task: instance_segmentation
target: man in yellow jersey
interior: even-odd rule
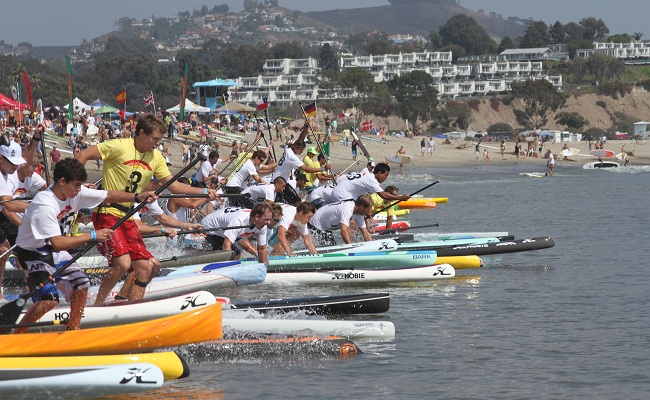
[[[392,200],[385,200],[380,197],[377,193],[373,193],[371,196],[373,203],[373,208],[372,213],[377,212],[383,209],[390,204],[395,202]],[[395,214],[394,207],[390,207],[385,210],[387,214],[386,225],[386,230],[392,229],[392,224]],[[392,185],[387,187],[383,190],[386,192],[396,196],[398,195],[398,188]],[[370,221],[372,222],[371,218],[367,218],[366,222],[366,226],[371,227]]]
[[[131,138],[109,140],[81,151],[75,156],[81,163],[101,159],[103,163],[102,187],[106,190],[119,190],[134,194],[134,202],[142,201],[138,197],[154,176],[162,185],[173,179],[163,155],[156,149],[167,131],[164,122],[156,116],[147,114],[139,118],[135,130],[135,136]],[[111,241],[97,245],[99,250],[108,260],[111,270],[105,275],[98,292],[96,304],[102,304],[119,279],[132,267],[135,275],[128,297],[129,301],[139,300],[144,296],[145,288],[160,267],[159,261],[155,259],[145,247],[141,234],[132,218],[116,228]],[[95,229],[110,228],[129,211],[131,203],[103,203],[95,211],[93,218]],[[194,188],[176,181],[167,188],[173,193],[192,194],[208,193],[211,200],[218,198],[215,189]]]
[[[325,172],[322,172],[323,168],[326,168],[327,164],[326,158],[323,154],[319,154],[314,146],[310,146],[307,150],[307,155],[303,159],[304,165],[310,168],[317,168],[321,170],[321,172],[312,172],[314,173],[305,172],[305,174],[307,181],[305,185],[308,191],[313,189],[318,186],[318,181],[327,181],[333,178]],[[313,160],[313,157],[318,154],[317,160]]]

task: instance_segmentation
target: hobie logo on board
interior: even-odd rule
[[[207,305],[207,303],[199,304],[198,305],[197,301],[200,296],[198,295],[196,296],[189,296],[184,299],[185,303],[181,306],[180,310],[184,310],[189,307],[195,308]]]
[[[150,368],[143,370],[134,366],[133,368],[129,368],[126,375],[120,382],[121,385],[126,384],[135,379],[135,384],[156,384],[156,381],[144,381],[143,376]]]

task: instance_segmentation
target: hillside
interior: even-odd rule
[[[304,13],[310,18],[338,29],[349,31],[384,31],[390,34],[410,34],[426,36],[433,30],[437,30],[453,16],[459,14],[466,14],[472,17],[494,38],[500,38],[507,36],[514,38],[523,34],[524,30],[523,26],[504,19],[493,18],[485,14],[476,12],[457,5],[447,5],[415,1],[406,5],[393,5],[342,10],[335,10]]]

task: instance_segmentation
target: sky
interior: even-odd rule
[[[125,16],[138,19],[152,16],[161,17],[172,16],[182,11],[191,11],[205,4],[209,7],[226,2],[234,12],[242,9],[243,0],[113,0],[107,1],[85,0],[43,0],[21,1],[4,0],[0,14],[0,39],[14,46],[20,42],[27,42],[37,46],[72,46],[80,44],[84,38],[89,40],[116,29],[115,22]],[[650,40],[650,25],[647,20],[650,15],[650,0],[644,0],[487,0],[459,0],[462,6],[472,10],[484,9],[486,13],[494,12],[506,18],[512,16],[542,20],[549,24],[559,21],[565,23],[572,21],[576,22],[585,17],[602,18],[612,33],[644,33],[643,39]],[[304,0],[279,0],[280,6],[303,11],[319,11],[331,9],[343,9],[385,5],[389,4],[387,0],[330,0],[326,1]]]

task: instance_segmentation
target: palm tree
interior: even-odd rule
[[[643,33],[639,32],[635,32],[633,35],[634,40],[636,41],[640,41],[643,35]]]

